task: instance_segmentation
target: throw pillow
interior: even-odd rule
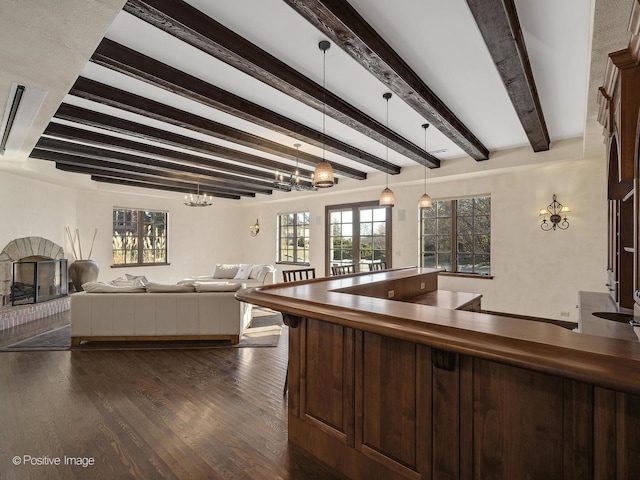
[[[140,287],[144,287],[144,285],[141,279],[136,279],[130,280],[125,277],[118,277],[110,282],[111,285],[118,286],[127,286]]]
[[[260,264],[256,265],[254,265],[251,269],[251,271],[249,277],[251,279],[258,279],[264,265]]]
[[[146,292],[151,293],[193,293],[194,289],[193,285],[162,284],[154,283],[149,283],[145,286]]]
[[[237,273],[240,265],[234,264],[217,264],[214,270],[212,277],[219,279],[233,279]]]
[[[128,286],[117,286],[102,282],[87,282],[82,285],[83,290],[89,293],[145,293],[144,287]]]
[[[141,286],[145,286],[148,282],[149,283],[147,279],[144,275],[134,276],[136,275],[125,274],[125,275],[128,280],[136,280],[140,282],[141,282]]]
[[[234,277],[234,279],[245,280],[249,278],[252,269],[252,265],[250,264],[243,264],[239,267],[238,271]]]
[[[231,292],[239,290],[243,285],[239,283],[219,282],[195,282],[194,285],[196,292]]]
[[[267,276],[269,274],[275,270],[271,265],[263,265],[259,273],[258,274],[256,279],[262,283],[264,283]]]

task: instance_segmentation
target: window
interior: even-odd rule
[[[434,208],[426,209],[421,209],[421,255],[423,267],[437,268],[459,273],[490,274],[490,252],[491,200],[490,196],[432,202]]]
[[[167,212],[139,210],[120,208],[113,208],[113,266],[167,264]]]
[[[294,213],[284,213],[278,215],[278,263],[309,264],[309,212],[298,212]]]
[[[387,268],[390,268],[391,250],[391,216],[389,207],[380,207],[377,201],[357,204],[330,206],[326,207],[328,221],[327,242],[328,250],[326,270],[328,275],[332,266],[350,265],[354,263],[356,271],[369,271],[369,264],[376,262],[384,262]]]

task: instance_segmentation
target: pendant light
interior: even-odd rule
[[[381,192],[379,200],[379,206],[388,206],[393,207],[395,203],[395,196],[393,191],[389,189],[388,182],[388,178],[389,174],[388,169],[388,159],[389,147],[388,145],[389,141],[387,137],[386,142],[386,188]],[[389,100],[393,95],[389,92],[383,94],[383,97],[386,101],[386,125],[388,129],[389,117]]]
[[[323,129],[322,162],[318,163],[314,171],[313,180],[313,185],[318,188],[326,188],[331,187],[335,184],[333,169],[330,163],[325,158],[325,148],[324,137],[326,133],[326,115],[325,111],[326,107],[326,88],[325,84],[326,78],[326,52],[330,47],[330,42],[325,40],[320,42],[319,43],[319,48],[323,53]]]
[[[418,204],[419,208],[432,208],[432,201],[431,197],[427,193],[427,167],[425,162],[424,169],[424,194],[420,198]],[[427,130],[430,124],[426,123],[421,126],[424,130],[425,134],[424,149],[427,153]]]

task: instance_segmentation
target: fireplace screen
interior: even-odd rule
[[[38,303],[43,302],[67,295],[68,291],[67,259],[60,259],[58,260],[32,261],[23,261],[13,262],[13,273],[10,299],[13,306],[18,305]]]

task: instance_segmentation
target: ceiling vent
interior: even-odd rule
[[[30,130],[34,120],[40,109],[46,95],[46,91],[31,87],[20,85],[14,82],[12,83],[9,97],[0,128],[0,155],[7,157],[15,157],[20,150]]]

